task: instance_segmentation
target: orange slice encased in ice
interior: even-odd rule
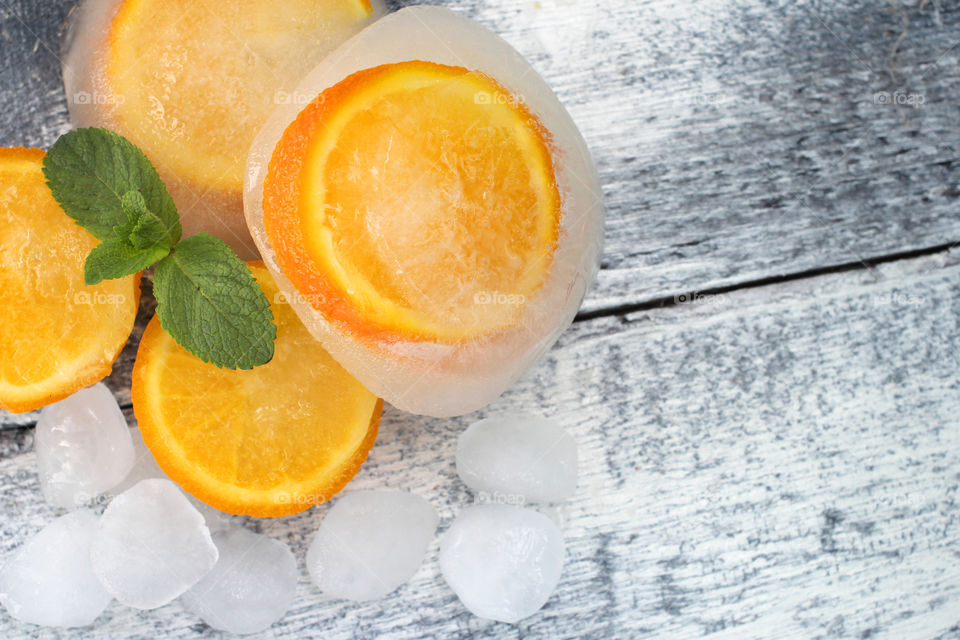
[[[466,68],[421,61],[408,61],[379,66],[354,73],[323,92],[305,108],[283,134],[272,156],[263,191],[263,223],[281,268],[302,295],[329,320],[356,337],[399,338],[451,343],[489,335],[515,325],[522,312],[522,304],[543,285],[558,241],[561,203],[555,179],[549,135],[522,102],[491,78]]]
[[[243,258],[258,257],[243,218],[242,189],[246,156],[257,133],[278,104],[305,104],[309,99],[293,89],[314,65],[383,12],[382,0],[231,0],[86,0],[70,23],[63,72],[73,126],[97,126],[114,130],[141,148],[157,168],[180,212],[185,236],[204,231],[223,238]]]
[[[110,28],[105,79],[116,99],[115,110],[122,134],[141,147],[149,158],[202,186],[236,190],[242,189],[243,168],[251,141],[277,102],[277,93],[303,75],[309,55],[291,56],[289,52],[317,47],[318,32],[334,42],[347,38],[371,12],[369,0],[290,0],[283,2],[255,2],[236,0],[125,0],[120,6]]]

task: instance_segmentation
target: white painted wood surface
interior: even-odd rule
[[[586,315],[539,364],[484,415],[529,408],[555,417],[576,436],[581,448],[581,480],[575,499],[558,509],[568,544],[568,561],[557,593],[542,612],[515,626],[480,621],[466,612],[438,575],[435,543],[415,579],[382,602],[360,605],[325,601],[303,578],[294,610],[263,638],[690,638],[960,638],[960,254],[946,248],[960,239],[960,45],[960,4],[943,0],[838,2],[614,0],[452,0],[440,3],[460,8],[498,31],[526,55],[559,93],[595,151],[608,205],[607,246],[600,281],[585,305]],[[56,32],[72,1],[0,0],[0,144],[49,145],[65,127],[65,105],[56,70]],[[452,470],[456,434],[474,419],[434,420],[388,411],[372,456],[350,488],[395,487],[418,492],[439,508],[445,530],[457,510],[473,499]],[[29,415],[0,417],[0,560],[55,514],[39,501]],[[16,624],[0,610],[1,638],[214,638],[218,635],[175,604],[145,614],[113,605],[94,628],[61,632]],[[243,522],[289,543],[300,558],[326,507],[299,516]],[[136,335],[109,382],[125,405]],[[868,268],[861,261],[921,250],[933,254]],[[745,287],[716,295],[678,296],[719,287]],[[843,273],[811,274],[840,265],[856,267]]]

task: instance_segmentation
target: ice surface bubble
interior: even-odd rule
[[[125,479],[112,490],[113,495],[117,495],[132,487],[144,479],[155,478],[169,479],[156,462],[152,454],[146,446],[139,428],[135,427],[130,429],[130,433],[133,444],[135,462],[132,469]],[[211,533],[226,528],[229,524],[232,516],[216,509],[204,503],[190,494],[184,493],[186,497],[203,516]]]
[[[264,630],[284,615],[294,599],[298,577],[297,561],[289,548],[281,542],[241,528],[235,528],[217,532],[212,538],[219,552],[219,558],[212,571],[186,592],[181,599],[185,607],[213,628],[237,634],[246,634]]]
[[[141,609],[152,609],[170,602],[195,584],[212,569],[219,555],[203,518],[172,481],[161,479],[146,479],[115,498],[104,511],[91,547],[91,558],[94,572],[107,590],[122,604]]]
[[[556,587],[561,573],[564,556],[564,545],[560,531],[551,519],[530,509],[503,505],[480,505],[463,509],[442,539],[440,550],[440,568],[445,579],[466,607],[478,617],[513,623],[533,614],[543,607]]]
[[[98,383],[42,410],[36,428],[36,450],[41,487],[46,501],[53,506],[67,508],[82,504],[119,483],[127,474],[133,465],[134,453],[127,423],[114,396],[104,384]]]
[[[69,627],[84,626],[92,623],[110,602],[111,597],[93,574],[90,559],[90,546],[98,521],[98,517],[88,510],[77,510],[56,519],[32,537],[4,563],[0,573],[0,601],[11,616],[21,621],[46,626]]]
[[[502,498],[504,502],[515,503],[511,498],[518,496],[529,502],[556,502],[569,498],[575,491],[577,480],[577,445],[572,436],[551,421],[538,416],[523,414],[508,417],[490,418],[474,423],[460,435],[457,446],[456,465],[459,476],[469,487],[484,494],[483,498],[496,502]]]
[[[420,565],[438,524],[438,518],[432,506],[423,498],[406,492],[377,490],[352,492],[340,498],[325,517],[307,554],[307,567],[313,581],[323,592],[332,597],[358,601],[372,600],[385,596],[410,579]]]

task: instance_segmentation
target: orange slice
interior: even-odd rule
[[[488,76],[464,68],[420,61],[382,65],[355,73],[322,93],[304,109],[283,134],[273,154],[264,184],[263,223],[283,273],[326,319],[355,336],[397,337],[439,342],[460,342],[513,326],[522,315],[522,306],[544,283],[558,239],[561,200],[555,180],[550,139],[538,120],[518,99]]]
[[[153,317],[142,337],[133,372],[132,394],[134,409],[145,442],[164,472],[191,494],[221,511],[264,517],[297,513],[326,500],[342,489],[363,463],[376,438],[382,403],[339,365],[308,332],[282,297],[263,263],[249,263],[252,272],[271,301],[278,332],[273,360],[251,370],[226,370],[204,362],[179,347]]]
[[[198,186],[198,194],[210,187],[239,193],[242,187],[244,164],[252,139],[278,103],[299,98],[288,92],[325,54],[359,30],[373,11],[369,0],[123,0],[112,22],[108,36],[104,76],[113,104],[117,130],[143,149],[163,173],[171,173]]]
[[[17,413],[35,409],[62,399],[108,375],[133,328],[139,302],[139,275],[103,282],[93,286],[85,286],[83,266],[87,255],[99,242],[67,216],[53,198],[42,175],[43,150],[3,147],[0,151],[0,407]]]

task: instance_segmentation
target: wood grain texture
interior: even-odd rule
[[[700,299],[671,308],[578,323],[549,355],[484,415],[531,409],[553,417],[574,434],[580,446],[581,476],[576,496],[557,510],[566,538],[568,559],[558,591],[542,612],[514,626],[480,621],[463,610],[438,574],[435,540],[427,560],[410,583],[382,601],[360,605],[326,601],[303,579],[294,609],[263,638],[608,638],[709,636],[719,638],[960,638],[960,432],[955,421],[960,407],[960,252],[859,271]],[[416,491],[440,509],[442,531],[472,496],[456,478],[453,465],[456,436],[475,416],[450,421],[415,417],[388,408],[377,446],[350,489],[389,487]],[[54,515],[40,502],[32,451],[0,462],[5,517],[0,525],[0,553],[5,554]],[[113,605],[84,638],[218,637],[175,604],[147,614]],[[300,559],[327,507],[279,520],[247,520],[248,525],[291,544]],[[74,637],[71,632],[35,631],[0,615],[0,637]]]
[[[608,210],[604,267],[583,308],[590,311],[886,255],[960,240],[960,223],[956,211],[960,198],[960,113],[955,104],[960,91],[960,5],[954,2],[853,1],[796,3],[789,0],[762,0],[695,3],[666,0],[447,0],[440,2],[468,14],[499,33],[526,56],[554,88],[584,133],[597,161]],[[66,127],[66,110],[56,57],[59,28],[74,0],[0,0],[2,55],[0,59],[0,144],[49,146]],[[417,3],[391,0],[391,9]]]
[[[801,638],[960,638],[960,377],[960,255],[956,252],[711,296],[687,294],[960,241],[960,108],[960,4],[937,1],[846,2],[611,0],[451,0],[443,2],[489,25],[530,58],[568,107],[595,153],[608,207],[605,264],[584,308],[592,315],[667,298],[674,306],[579,321],[534,369],[482,415],[438,421],[387,410],[377,446],[350,489],[390,487],[415,491],[439,508],[444,531],[459,508],[474,500],[452,469],[456,435],[479,416],[533,409],[557,418],[581,444],[581,481],[575,498],[554,511],[566,535],[568,559],[559,589],[542,612],[514,626],[482,621],[466,612],[438,575],[436,541],[413,581],[383,601],[362,605],[325,601],[303,576],[294,609],[262,638]],[[67,127],[57,56],[59,27],[73,0],[0,0],[0,144],[49,146]],[[39,499],[31,425],[36,415],[0,416],[0,561],[55,515]],[[176,603],[147,614],[113,605],[83,638],[220,638]],[[291,544],[300,559],[327,507],[289,518],[240,522]],[[0,609],[0,638],[77,638],[78,633],[17,625]],[[108,382],[129,411],[129,373],[139,333],[135,333]],[[138,328],[152,310],[144,306]]]

